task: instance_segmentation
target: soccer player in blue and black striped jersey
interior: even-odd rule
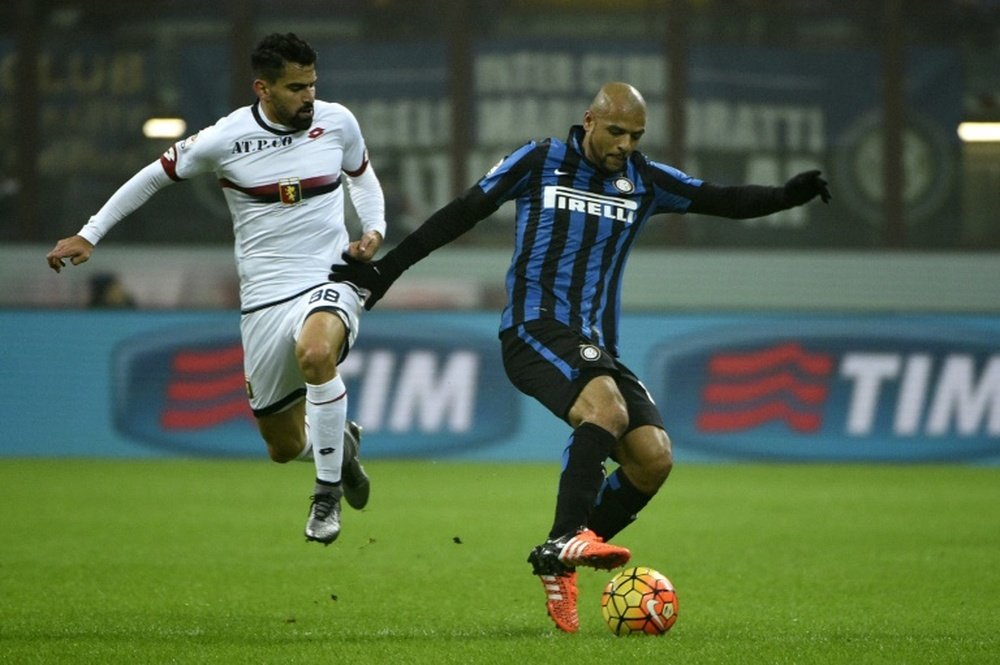
[[[548,613],[562,631],[578,630],[576,566],[610,569],[627,563],[630,551],[606,542],[631,523],[665,481],[672,468],[671,443],[655,404],[635,374],[618,360],[618,329],[622,280],[627,257],[642,229],[654,214],[692,212],[732,218],[760,217],[831,195],[818,170],[801,173],[782,186],[722,186],[696,179],[668,165],[652,161],[635,149],[645,131],[646,105],[640,93],[629,84],[614,81],[603,86],[585,112],[582,125],[572,127],[565,142],[554,138],[525,144],[500,161],[480,181],[440,210],[377,262],[333,265],[331,279],[351,282],[371,293],[364,306],[369,310],[407,268],[465,232],[509,200],[516,200],[516,232],[513,258],[506,277],[507,302],[501,317],[500,334],[505,371],[516,388],[535,398],[574,429],[564,450],[553,524],[546,540],[530,552],[529,561],[546,590]],[[605,477],[604,463],[610,457],[619,465]]]

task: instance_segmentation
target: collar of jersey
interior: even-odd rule
[[[584,129],[582,125],[572,125],[567,138],[567,144],[571,146],[585,161],[587,159],[582,148],[581,142],[584,135]]]
[[[625,168],[618,172],[609,174],[602,171],[586,157],[581,142],[584,136],[584,128],[580,124],[571,126],[566,143],[573,148],[572,149],[578,153],[583,162],[587,164],[597,173],[602,175],[604,179],[622,176],[628,174],[629,165],[638,153],[638,151],[634,151],[626,162]]]
[[[258,125],[264,129],[274,134],[283,136],[295,134],[302,130],[285,130],[279,129],[269,124],[260,111],[259,107],[260,103],[259,100],[253,104],[251,108],[253,116]]]

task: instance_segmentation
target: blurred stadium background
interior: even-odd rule
[[[320,51],[318,96],[345,103],[357,114],[388,198],[389,246],[528,138],[565,135],[605,80],[629,80],[644,92],[651,109],[643,151],[701,178],[727,183],[779,183],[802,169],[821,168],[830,180],[834,201],[746,222],[671,215],[651,223],[632,259],[624,287],[623,353],[661,402],[682,459],[718,458],[932,460],[1000,460],[1000,140],[973,140],[966,123],[1000,124],[1000,2],[994,0],[472,0],[227,1],[13,0],[0,5],[0,281],[5,453],[146,454],[157,451],[261,455],[241,391],[230,222],[217,184],[209,177],[168,188],[115,228],[87,265],[55,275],[42,259],[55,240],[75,232],[118,186],[175,140],[148,132],[150,118],[176,118],[189,136],[235,107],[253,102],[248,54],[264,33],[295,30]],[[495,331],[504,273],[511,249],[511,210],[507,208],[411,270],[369,317],[359,347],[343,370],[356,397],[351,407],[372,434],[370,455],[459,455],[490,459],[554,459],[555,449],[536,442],[563,440],[561,425],[509,389],[498,366]],[[84,312],[92,277],[119,276],[139,309],[125,313]],[[749,391],[716,369],[746,359],[774,361]],[[185,375],[174,361],[191,353],[234,360],[201,375]],[[36,426],[55,410],[92,436],[78,439]]]
[[[1000,0],[2,0],[0,10],[0,486],[4,535],[0,549],[0,662],[312,662],[327,651],[351,663],[590,662],[676,662],[995,663],[998,644],[1000,474],[1000,141],[959,136],[961,123],[1000,123]],[[350,392],[350,415],[366,427],[365,456],[377,490],[333,549],[304,546],[298,518],[312,471],[308,464],[277,470],[267,460],[244,395],[230,221],[211,177],[169,187],[114,230],[87,265],[53,273],[43,259],[56,240],[74,233],[124,180],[165,151],[173,139],[143,134],[150,118],[180,119],[186,136],[253,99],[248,55],[259,36],[294,30],[319,49],[319,97],[346,103],[358,117],[387,196],[390,246],[525,139],[565,135],[604,80],[628,79],[651,105],[644,151],[706,180],[778,184],[801,169],[822,168],[835,199],[757,221],[662,216],[644,233],[625,277],[621,351],[661,406],[679,464],[669,484],[626,537],[637,562],[661,568],[679,586],[683,616],[667,642],[611,640],[596,611],[602,576],[581,575],[581,636],[555,640],[522,557],[545,527],[567,427],[509,386],[499,362],[497,311],[511,246],[511,210],[505,209],[407,273],[378,308],[365,316],[358,344],[340,368]],[[134,309],[88,309],[92,278],[110,284],[116,275],[135,301]]]
[[[12,0],[0,6],[0,137],[0,305],[61,306],[85,303],[87,274],[45,275],[40,255],[57,239],[75,232],[119,184],[169,146],[171,139],[143,136],[148,118],[180,118],[190,134],[252,98],[247,54],[261,34],[296,30],[319,50],[319,97],[346,103],[358,115],[389,201],[389,242],[397,240],[524,139],[564,135],[603,80],[624,79],[638,85],[651,105],[645,152],[700,177],[716,181],[778,183],[801,168],[822,168],[833,185],[834,203],[737,224],[679,216],[664,218],[646,232],[625,297],[633,307],[808,307],[993,310],[1000,308],[1000,141],[964,142],[957,132],[962,122],[1000,122],[1000,2],[987,0],[477,0],[443,3],[424,0],[259,1],[138,3],[125,0]],[[120,273],[142,307],[230,307],[236,302],[228,219],[218,187],[208,178],[165,191],[116,229],[97,255],[101,269]],[[447,250],[447,260],[429,261],[386,304],[492,308],[510,244],[509,212],[502,212]],[[647,289],[652,278],[678,287]],[[459,284],[449,276],[453,268],[469,276]]]

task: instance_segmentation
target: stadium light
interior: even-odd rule
[[[157,139],[177,139],[184,135],[187,129],[185,120],[179,118],[155,117],[147,119],[143,125],[143,135],[148,138]]]
[[[1000,142],[1000,122],[962,122],[958,127],[958,136],[965,142]]]

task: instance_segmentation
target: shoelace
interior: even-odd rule
[[[312,502],[314,515],[319,519],[326,519],[332,511],[337,501],[332,494],[315,494],[310,497]]]

